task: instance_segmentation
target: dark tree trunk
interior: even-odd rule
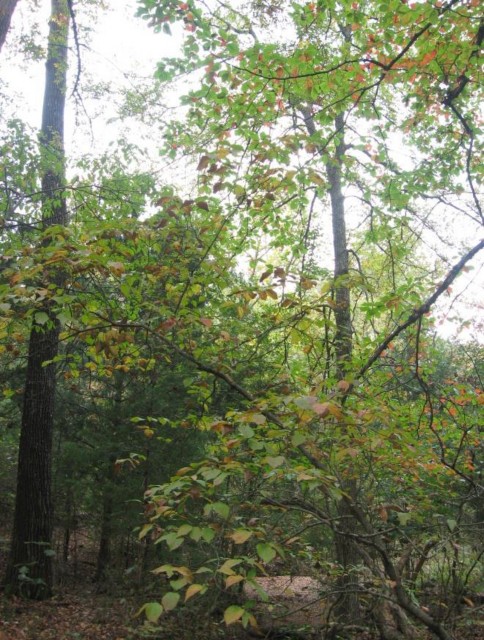
[[[97,558],[96,572],[94,578],[94,582],[104,582],[107,577],[107,570],[111,562],[111,549],[112,529],[113,507],[112,485],[110,483],[105,487],[103,497],[103,505],[101,529],[98,553]],[[115,464],[113,460],[111,467]]]
[[[107,576],[107,570],[111,564],[113,527],[113,514],[114,502],[113,493],[116,483],[115,465],[117,456],[111,453],[109,460],[109,464],[107,476],[103,490],[103,506],[100,539],[98,551],[96,571],[94,578],[94,582],[102,582],[106,580]],[[119,432],[122,421],[123,379],[121,375],[115,375],[114,387],[112,429],[113,435]]]
[[[10,27],[12,17],[16,7],[18,0],[2,0],[0,4],[0,52],[4,44]]]
[[[52,589],[52,544],[53,512],[51,494],[51,462],[56,373],[54,360],[58,352],[59,324],[48,301],[35,312],[41,323],[34,319],[30,335],[19,448],[16,501],[11,549],[7,567],[6,582],[7,590],[35,599],[50,597]],[[65,182],[64,125],[67,61],[67,47],[69,16],[67,0],[52,0],[46,69],[46,77],[40,138],[42,159],[42,220],[44,230],[50,226],[67,224],[67,209],[63,191]],[[52,282],[62,287],[63,276],[58,270],[47,275],[44,287]]]

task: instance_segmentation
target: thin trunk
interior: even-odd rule
[[[326,163],[326,174],[328,179],[332,221],[335,289],[335,323],[336,327],[334,343],[337,379],[341,380],[345,378],[352,354],[352,327],[350,303],[350,292],[347,280],[349,269],[349,264],[346,231],[345,206],[342,185],[342,168],[345,154],[344,131],[344,114],[337,114],[334,125],[337,137],[336,154]],[[361,559],[356,543],[347,533],[354,533],[357,524],[345,501],[338,502],[339,530],[335,535],[336,556],[343,572],[338,585],[341,592],[336,608],[337,615],[356,621],[362,617],[358,594],[358,579],[355,569]],[[355,497],[357,491],[356,480],[350,479],[343,488],[350,496]]]
[[[101,529],[100,537],[97,560],[96,572],[94,578],[94,582],[104,582],[107,577],[107,571],[111,561],[112,520],[113,520],[112,474],[110,472],[109,483],[104,489],[103,498],[103,505]],[[115,460],[112,460],[110,466],[112,470]]]
[[[11,550],[7,566],[6,585],[8,590],[36,600],[50,597],[52,590],[52,548],[53,511],[51,495],[51,472],[52,438],[56,381],[56,367],[52,362],[58,353],[59,337],[59,324],[50,304],[46,303],[36,311],[37,317],[48,318],[47,322],[38,322],[34,318],[30,335],[19,448],[16,501]],[[67,224],[67,210],[63,191],[65,183],[64,122],[67,63],[67,47],[69,16],[67,0],[52,0],[46,69],[46,77],[40,138],[43,167],[42,182],[42,220],[44,230],[50,226]],[[45,286],[51,283],[62,286],[62,274],[55,272],[46,276]]]
[[[117,456],[112,454],[109,459],[109,465],[107,477],[103,490],[103,504],[101,529],[97,560],[96,572],[94,578],[95,582],[104,582],[107,577],[107,571],[111,563],[111,552],[113,529],[113,510],[114,506],[113,491],[116,483],[115,466]],[[122,422],[123,380],[122,375],[117,375],[115,379],[115,383],[113,403],[113,418],[112,423],[114,436],[118,433]]]
[[[64,563],[68,564],[69,558],[70,546],[72,527],[75,515],[73,505],[72,493],[72,489],[69,485],[67,492],[65,504],[65,520],[64,524],[63,547],[62,555]]]
[[[335,287],[335,322],[336,326],[335,345],[335,354],[338,380],[344,378],[352,353],[352,328],[350,302],[350,292],[347,280],[349,271],[344,198],[342,190],[342,167],[345,153],[344,134],[344,116],[340,113],[335,119],[335,128],[339,139],[334,157],[326,165],[326,172],[328,180],[331,205],[333,238],[334,269]]]
[[[0,52],[4,44],[10,27],[12,17],[16,7],[18,0],[2,0],[0,7]]]
[[[335,316],[335,325],[334,352],[337,380],[343,380],[349,367],[352,353],[352,327],[350,301],[350,292],[347,280],[349,269],[349,257],[347,245],[345,207],[342,185],[342,170],[345,152],[344,133],[344,114],[337,114],[334,123],[337,143],[334,155],[325,165],[329,189],[333,236]],[[352,537],[345,533],[354,533],[357,523],[345,500],[338,503],[339,530],[335,534],[335,546],[336,558],[342,569],[342,574],[338,582],[340,594],[336,607],[337,617],[359,621],[361,614],[358,593],[358,579],[354,569],[361,559],[358,548]],[[311,108],[306,107],[301,110],[303,115],[308,133],[312,135],[317,132]],[[344,491],[352,497],[356,497],[357,488],[355,480],[348,480],[343,487]]]

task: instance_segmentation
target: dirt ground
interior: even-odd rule
[[[0,593],[0,640],[245,640],[256,637],[277,640],[324,640],[327,606],[320,594],[321,588],[318,581],[308,576],[292,576],[284,575],[258,578],[259,584],[268,596],[268,601],[262,602],[253,589],[245,589],[245,596],[258,601],[254,609],[259,627],[248,632],[239,623],[227,627],[223,620],[223,611],[228,602],[207,604],[207,600],[194,598],[187,607],[181,607],[162,618],[156,626],[147,624],[141,616],[136,615],[143,603],[155,600],[161,595],[156,589],[148,595],[144,588],[128,590],[129,580],[121,573],[102,590],[92,582],[94,560],[90,557],[79,565],[85,569],[67,575],[57,594],[48,601],[40,602],[27,601],[17,597],[9,599]],[[484,620],[481,616],[481,621],[460,629],[455,636],[455,640],[484,640]],[[356,629],[349,626],[338,639],[351,640],[378,640],[378,635],[370,630]],[[0,577],[4,570],[5,554],[0,553]],[[431,640],[428,634],[423,633],[420,640]]]
[[[160,624],[155,627],[143,622],[136,614],[143,599],[143,595],[117,596],[98,593],[92,584],[69,585],[62,593],[45,602],[31,602],[16,598],[0,598],[0,640],[144,640],[243,640],[256,637],[279,640],[295,638],[309,640],[324,639],[321,626],[324,622],[325,606],[319,599],[319,585],[314,579],[302,576],[274,576],[260,579],[262,588],[269,594],[269,602],[257,604],[255,611],[260,627],[248,633],[239,625],[224,626],[221,610],[213,612],[211,616],[207,616],[200,599],[199,606],[195,603],[189,608],[184,608],[160,620]],[[475,624],[458,632],[455,640],[484,640],[484,626]],[[348,629],[345,640],[376,640],[376,636],[368,631]],[[429,637],[423,633],[422,640]]]

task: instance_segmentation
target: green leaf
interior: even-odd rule
[[[403,526],[407,525],[411,518],[412,514],[408,512],[397,512],[397,517],[399,521],[399,523]]]
[[[193,528],[191,525],[185,524],[179,527],[177,531],[177,536],[185,536],[191,532]]]
[[[205,542],[210,543],[211,543],[214,538],[216,534],[216,533],[213,528],[207,527],[201,529],[201,536]]]
[[[275,456],[277,457],[268,456],[266,459],[268,464],[273,468],[275,468],[279,467],[285,463],[285,458],[282,456]]]
[[[303,433],[299,432],[295,432],[292,437],[291,441],[294,447],[298,447],[306,442],[308,437]]]
[[[49,317],[47,313],[43,312],[36,312],[34,316],[36,324],[43,325],[44,325],[49,321]]]
[[[229,506],[225,504],[220,502],[216,502],[211,505],[213,511],[223,518],[223,519],[227,519],[229,516],[230,510]]]
[[[184,587],[188,584],[188,582],[187,578],[183,577],[182,577],[175,580],[170,580],[170,585],[173,590],[178,591]]]
[[[193,527],[190,533],[190,537],[193,541],[197,542],[201,539],[202,535],[202,531],[200,527]]]
[[[252,438],[255,434],[254,429],[247,424],[241,424],[238,429],[242,436],[246,438]]]
[[[448,527],[451,532],[453,532],[457,526],[458,522],[454,519],[447,519],[446,522]]]
[[[165,541],[167,545],[170,550],[174,550],[178,548],[184,542],[184,538],[180,537],[179,537],[177,533],[172,532],[162,536],[162,538],[161,539]]]
[[[162,605],[157,602],[152,602],[145,605],[144,608],[145,615],[149,622],[156,623],[160,617],[164,610]]]
[[[268,543],[259,543],[256,547],[257,553],[262,560],[267,563],[271,562],[276,556],[276,552],[272,546]]]

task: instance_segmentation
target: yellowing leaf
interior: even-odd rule
[[[253,532],[249,530],[239,529],[233,532],[229,537],[233,540],[235,544],[242,544],[246,542],[253,534]]]
[[[243,608],[237,605],[232,605],[225,610],[224,615],[224,621],[227,626],[236,622],[241,619],[245,611]]]
[[[125,267],[123,263],[119,262],[113,262],[108,262],[107,265],[110,270],[114,275],[118,276],[122,275],[125,271]]]
[[[314,170],[310,170],[308,174],[309,180],[315,184],[319,186],[324,186],[326,183],[324,178],[315,171]]]
[[[222,566],[218,569],[218,572],[227,575],[235,575],[235,571],[234,573],[233,568],[234,567],[241,563],[241,559],[233,559],[233,558],[225,561]]]
[[[273,468],[276,468],[284,464],[285,460],[286,459],[282,456],[277,456],[273,457],[269,455],[266,459],[268,464]]]
[[[230,151],[231,150],[227,147],[222,147],[224,148],[220,148],[216,151],[216,155],[219,160],[223,159],[227,157]]]
[[[163,596],[162,601],[163,606],[166,611],[170,611],[174,609],[177,605],[180,599],[180,594],[175,592],[168,592]]]
[[[144,538],[147,534],[148,533],[153,529],[153,525],[151,524],[145,524],[142,528],[140,532],[138,537],[140,539]]]
[[[199,584],[194,584],[190,585],[186,591],[185,596],[185,602],[195,595],[204,591],[207,588],[203,585]]]
[[[226,589],[227,589],[234,585],[239,583],[245,579],[244,576],[238,575],[231,575],[226,578],[225,585]]]
[[[333,403],[328,403],[328,407],[329,411],[330,414],[338,419],[342,419],[344,414],[340,407],[336,405]]]

